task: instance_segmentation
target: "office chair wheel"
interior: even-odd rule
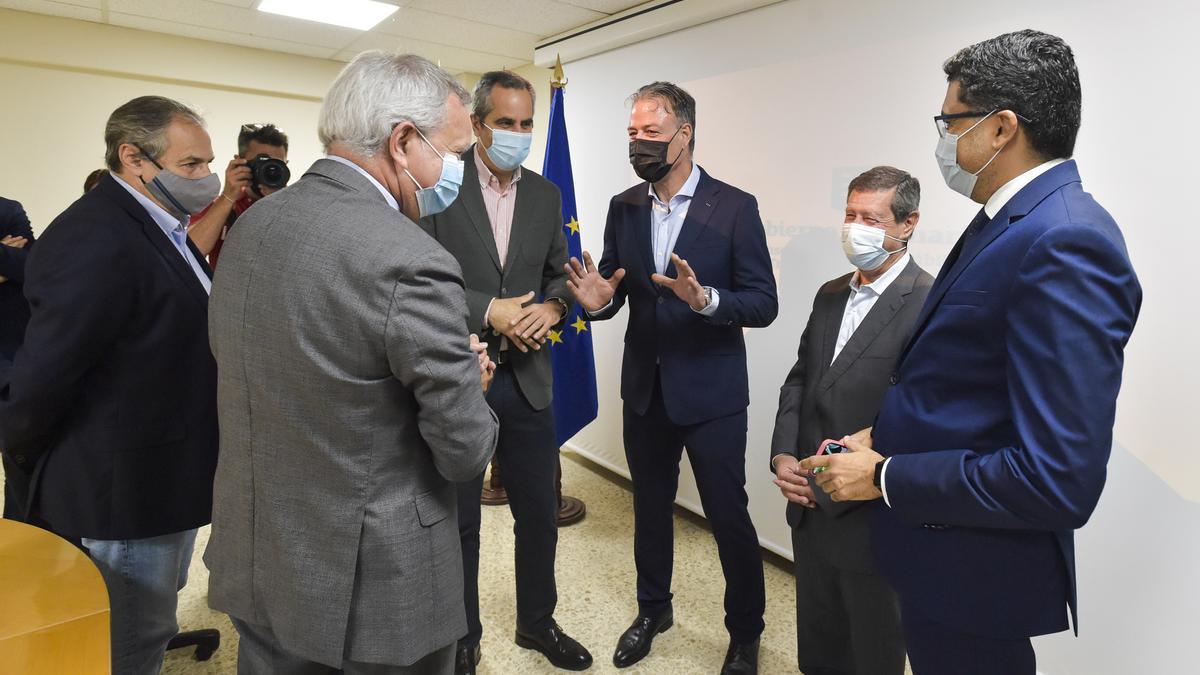
[[[194,659],[198,661],[208,661],[220,645],[220,632],[215,629],[204,629],[179,633],[168,644],[167,649],[170,650],[195,646]]]

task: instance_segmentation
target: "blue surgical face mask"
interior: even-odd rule
[[[405,168],[405,172],[417,187],[416,196],[420,217],[426,217],[440,213],[450,206],[456,199],[461,185],[464,171],[464,163],[458,156],[448,152],[442,155],[442,170],[438,182],[433,186],[426,188],[422,187],[412,174]],[[436,149],[419,129],[417,131],[428,146],[436,153]]]
[[[966,172],[958,163],[957,156],[957,141],[970,132],[995,112],[993,110],[961,134],[956,135],[947,133],[940,138],[935,153],[939,168],[948,187],[970,199],[980,173],[987,168],[998,155],[1003,148],[997,151],[988,162],[975,173]]]
[[[486,149],[487,155],[498,168],[505,171],[510,171],[515,169],[523,163],[530,153],[532,133],[521,133],[495,129],[481,123],[486,128],[492,132],[492,145]]]

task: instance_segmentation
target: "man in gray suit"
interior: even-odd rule
[[[231,615],[240,635],[239,673],[450,673],[455,642],[466,631],[454,484],[482,472],[495,446],[498,426],[480,391],[491,364],[468,348],[467,309],[458,263],[413,221],[453,202],[463,171],[458,157],[471,143],[467,93],[452,77],[422,57],[363,52],[337,76],[322,105],[318,132],[327,153],[296,184],[262,200],[244,214],[226,242],[210,306],[210,337],[217,362],[221,447],[215,483],[213,529],[205,560],[211,571],[210,605]]]
[[[796,581],[798,664],[805,675],[904,675],[905,650],[896,595],[876,571],[870,548],[869,507],[858,507],[861,502],[835,503],[799,467],[799,459],[817,453],[826,439],[837,439],[871,425],[889,383],[893,367],[934,280],[909,255],[906,247],[918,222],[920,187],[916,178],[899,169],[881,165],[858,176],[849,185],[842,237],[844,253],[857,270],[825,283],[818,292],[800,344],[797,361],[782,387],[772,443],[772,468],[781,491],[788,500],[787,519],[792,529]]]
[[[486,398],[502,424],[496,451],[515,525],[516,643],[540,652],[556,667],[574,671],[590,667],[592,655],[558,626],[553,617],[557,602],[555,575],[558,503],[556,486],[558,451],[553,415],[550,349],[542,349],[548,331],[561,325],[573,301],[566,285],[567,244],[563,231],[560,193],[553,183],[520,165],[528,155],[533,130],[534,86],[525,79],[508,71],[485,72],[474,90],[472,122],[478,142],[462,156],[466,171],[459,199],[445,211],[422,220],[420,224],[454,256],[462,267],[472,330],[487,331],[491,358],[497,363],[496,376]],[[462,546],[468,631],[458,644],[456,675],[472,675],[481,656],[478,581],[481,512],[480,499],[484,476],[482,472],[458,486],[459,526]]]

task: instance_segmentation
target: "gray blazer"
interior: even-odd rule
[[[454,484],[482,473],[496,445],[497,423],[481,392],[476,358],[468,349],[464,292],[458,265],[440,245],[388,204],[375,186],[351,167],[322,158],[294,185],[260,202],[240,217],[223,249],[209,307],[209,338],[217,361],[220,455],[215,479],[212,535],[204,559],[211,572],[209,605],[250,623],[268,627],[287,652],[335,667],[348,660],[405,666],[455,641],[466,631]]]
[[[457,200],[444,212],[421,220],[420,225],[455,257],[462,267],[471,330],[488,342],[493,359],[501,338],[489,330],[485,336],[484,314],[493,298],[519,297],[533,290],[536,302],[558,297],[570,311],[575,299],[566,286],[567,243],[563,230],[560,192],[554,184],[537,173],[523,168],[517,185],[513,219],[506,259],[502,265],[484,203],[472,145],[462,156],[465,164],[463,183]],[[539,350],[523,353],[512,347],[507,355],[521,391],[534,409],[541,410],[550,405],[552,393],[551,351],[548,344]]]
[[[908,340],[916,318],[934,280],[913,258],[877,301],[834,361],[833,355],[850,290],[851,273],[827,282],[817,292],[809,319],[800,341],[798,358],[782,386],[770,454],[789,453],[801,459],[815,453],[824,438],[837,439],[872,425],[902,348]],[[829,502],[814,512],[788,501],[787,519],[790,526],[818,529],[826,558],[849,570],[874,573],[869,540],[869,509]]]

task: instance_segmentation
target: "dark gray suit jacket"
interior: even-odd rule
[[[414,223],[391,206],[369,179],[347,165],[321,158],[298,182],[260,201],[239,218],[224,246],[209,305],[209,334],[217,364],[220,452],[213,492],[213,531],[204,559],[210,570],[210,606],[271,630],[284,649],[307,659],[336,667],[346,660],[407,666],[467,633],[454,483],[482,473],[494,450],[499,426],[481,391],[477,359],[467,346],[465,297],[457,263]]]
[[[890,381],[891,374],[934,279],[912,259],[878,300],[833,362],[833,355],[850,289],[851,273],[825,283],[816,294],[809,320],[800,341],[797,361],[782,385],[770,456],[788,452],[800,459],[815,453],[824,438],[837,439],[872,425]],[[820,538],[826,558],[846,568],[867,573],[874,573],[869,540],[869,509],[857,506],[833,516],[828,509],[809,510],[789,501],[786,515],[790,526],[812,528]]]
[[[458,199],[444,212],[421,219],[420,225],[453,255],[461,267],[466,290],[470,329],[488,342],[490,355],[495,360],[501,337],[486,328],[484,318],[490,302],[495,298],[519,297],[533,291],[537,303],[555,297],[565,303],[569,312],[575,300],[566,286],[567,243],[562,228],[561,197],[557,186],[537,173],[523,168],[517,185],[513,219],[506,259],[502,265],[484,202],[474,155],[475,145],[462,154],[465,166],[463,182]],[[522,392],[534,409],[541,410],[551,404],[552,386],[550,351],[547,344],[539,351],[521,352],[514,347],[506,354]]]

